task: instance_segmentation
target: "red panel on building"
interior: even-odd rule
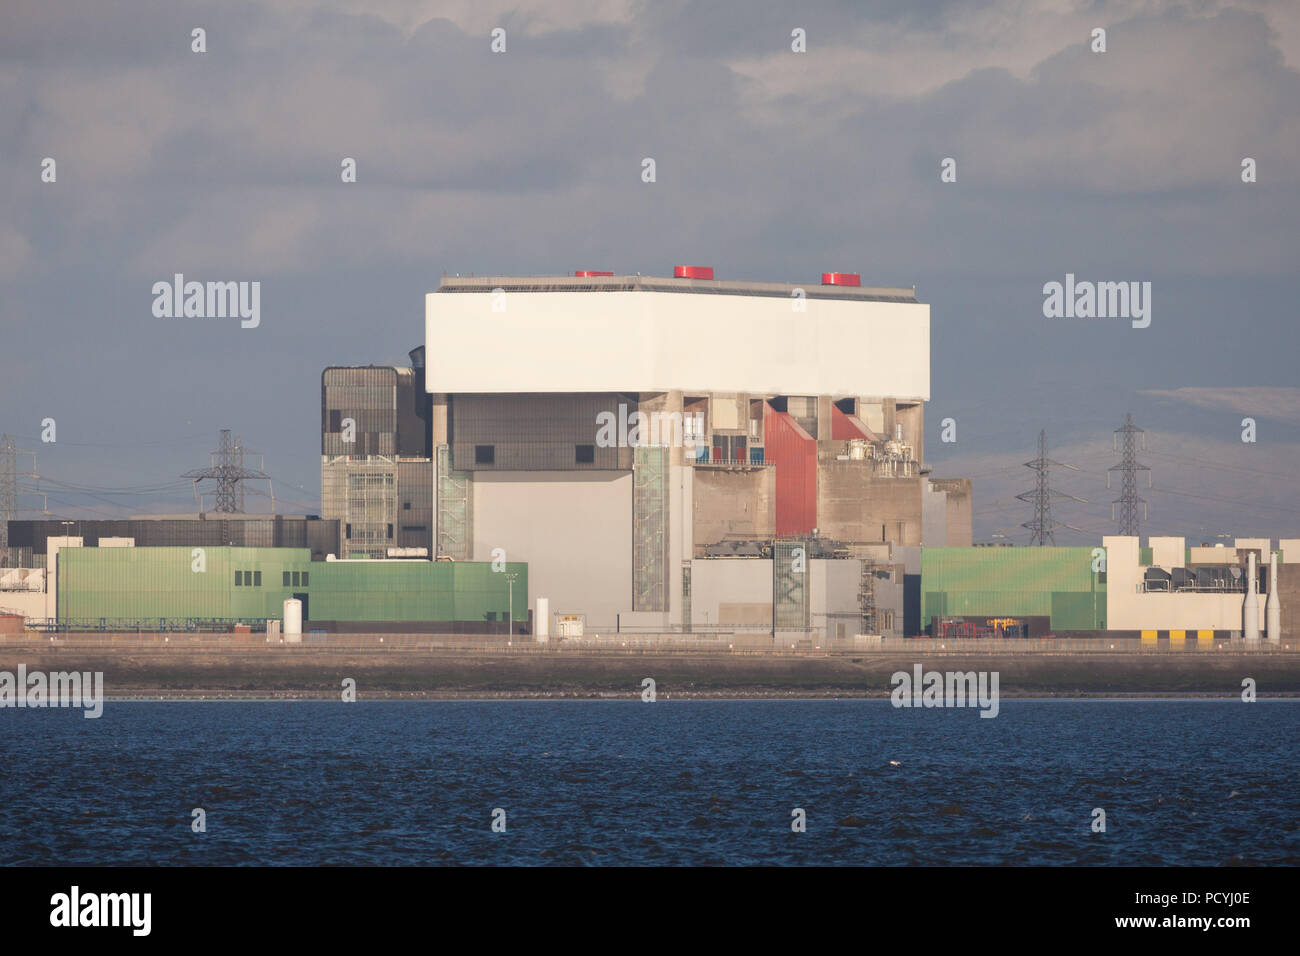
[[[776,477],[776,534],[781,535],[807,534],[817,525],[817,443],[801,425],[787,413],[778,412],[768,407],[765,416],[765,459],[775,463]]]
[[[601,277],[612,276],[615,274],[611,271],[579,270],[574,273],[575,277]]]
[[[840,440],[864,439],[874,441],[880,440],[878,436],[874,435],[857,416],[844,413],[836,406],[832,404],[832,439]]]
[[[680,265],[674,267],[674,277],[681,278],[704,279],[714,280],[714,271],[712,267],[704,266],[698,266]]]
[[[856,287],[860,287],[861,281],[860,274],[852,273],[824,272],[822,275],[822,285],[835,285]]]

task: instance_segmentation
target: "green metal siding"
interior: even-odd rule
[[[206,547],[164,547],[156,548],[69,548],[59,552],[58,611],[60,619],[129,619],[190,618],[257,621],[282,617],[283,601],[299,593],[307,593],[309,621],[465,621],[504,620],[510,589],[505,573],[515,573],[512,616],[519,623],[528,620],[528,580],[526,563],[511,563],[494,572],[490,563],[409,561],[311,562],[308,549]],[[261,586],[235,585],[236,570],[249,577],[260,571]],[[309,575],[308,585],[282,584],[285,572]],[[196,552],[202,550],[205,570],[195,571]]]
[[[927,627],[935,616],[1049,616],[1053,629],[1086,630],[1105,628],[1105,585],[1093,571],[1094,549],[1087,547],[955,548],[923,548],[922,553],[922,625]]]
[[[282,587],[282,570],[311,570],[313,566],[308,549],[246,548],[132,547],[124,548],[67,548],[59,551],[58,610],[60,618],[86,619],[91,618],[205,618],[255,620],[281,617],[284,600],[306,588]],[[261,587],[235,585],[235,572],[262,572]]]
[[[504,620],[510,588],[504,573],[517,573],[513,589],[513,620],[526,621],[528,616],[527,565],[522,563],[506,563],[504,572],[494,572],[490,563],[478,562],[377,561],[373,562],[321,562],[313,567],[310,614],[314,619],[348,621],[485,621],[491,612],[496,620]]]

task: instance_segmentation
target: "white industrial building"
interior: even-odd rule
[[[1188,546],[1183,537],[1150,537],[1144,550],[1137,536],[1108,536],[1103,539],[1106,556],[1106,622],[1109,630],[1165,634],[1236,637],[1279,640],[1282,634],[1295,635],[1294,605],[1300,594],[1300,539],[1281,539],[1275,551],[1268,538],[1238,538],[1230,545]]]
[[[528,562],[530,602],[546,597],[553,615],[579,615],[589,632],[695,630],[714,626],[861,633],[865,621],[902,630],[901,608],[871,607],[876,580],[885,600],[901,600],[902,548],[920,546],[924,509],[926,529],[969,543],[970,483],[932,490],[922,470],[924,406],[930,395],[930,314],[911,288],[865,288],[855,274],[829,273],[808,284],[722,281],[704,267],[678,267],[673,278],[589,272],[557,277],[448,277],[426,299],[425,385],[431,397],[432,444],[436,449],[436,552],[442,558]],[[811,574],[798,558],[818,559]]]

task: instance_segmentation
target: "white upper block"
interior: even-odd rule
[[[426,297],[426,380],[428,391],[445,393],[667,391],[873,396],[925,401],[930,398],[929,304],[807,298],[805,312],[795,312],[788,297],[634,291],[587,292],[505,292],[495,298],[505,309],[493,312],[494,294],[486,292],[429,293]]]

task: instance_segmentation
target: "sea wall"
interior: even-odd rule
[[[1300,696],[1300,653],[1237,651],[1158,653],[1074,652],[1070,653],[937,651],[928,643],[899,650],[818,653],[642,649],[566,650],[525,647],[481,647],[278,645],[253,642],[193,643],[126,640],[92,643],[42,640],[0,641],[0,669],[103,671],[107,696],[339,697],[344,679],[354,679],[358,698],[399,697],[461,698],[494,697],[640,697],[644,678],[653,678],[660,699],[696,697],[863,697],[888,695],[892,673],[920,664],[928,671],[998,671],[1002,696],[1076,696],[1198,694],[1240,697],[1244,679],[1252,679],[1259,696]]]

